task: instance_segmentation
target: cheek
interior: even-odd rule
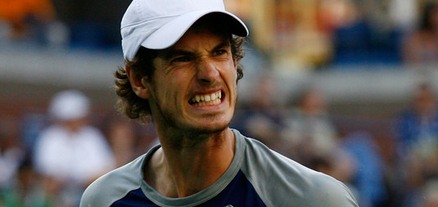
[[[237,84],[239,80],[238,79],[239,76],[237,67],[235,66],[234,65],[233,76],[234,82],[236,85],[237,88]]]
[[[170,87],[173,83],[168,82],[167,81],[168,85],[164,84],[158,87],[155,91],[156,97],[162,105],[163,104],[168,104],[172,102],[176,97],[177,94],[176,93],[174,88]]]
[[[160,84],[156,85],[155,91],[157,96],[157,97],[161,103],[161,104],[168,105],[172,105],[174,106],[183,100],[180,99],[182,99],[184,92],[184,88],[185,88],[187,84],[183,81],[181,80],[185,80],[185,77],[182,77],[177,74],[175,74],[166,79],[162,79]]]
[[[228,64],[224,65],[224,68],[227,68],[226,71],[228,78],[232,78],[236,83],[238,75],[237,71],[237,67],[234,61],[230,61]]]

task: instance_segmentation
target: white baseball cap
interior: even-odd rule
[[[244,37],[249,34],[247,27],[238,17],[225,10],[223,0],[133,0],[123,16],[121,23],[122,48],[125,59],[132,60],[141,46],[150,49],[164,49],[169,47],[176,43],[192,25],[199,19],[207,14],[216,13],[223,15],[223,20],[217,24],[226,24],[230,27],[233,34]]]
[[[77,119],[85,117],[88,115],[90,106],[89,99],[82,92],[75,90],[68,90],[57,93],[54,97],[51,102],[49,109],[49,114],[55,119],[64,121]]]

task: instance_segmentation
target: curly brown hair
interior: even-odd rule
[[[137,96],[134,91],[133,91],[126,72],[126,68],[130,68],[132,72],[139,76],[151,78],[155,69],[153,66],[153,59],[157,57],[159,50],[154,50],[141,47],[140,48],[136,55],[132,61],[125,60],[125,67],[119,67],[114,74],[115,80],[115,90],[118,97],[116,108],[119,112],[131,119],[137,120],[144,123],[145,122],[151,121],[151,110],[147,99],[143,99]],[[238,63],[244,56],[243,44],[245,39],[243,37],[233,36],[230,37],[231,49],[233,57],[237,64],[237,82],[243,77],[243,67]]]

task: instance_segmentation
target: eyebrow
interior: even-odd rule
[[[194,54],[195,53],[188,50],[182,49],[174,49],[170,48],[164,50],[159,53],[159,56],[166,60],[168,60],[176,56],[193,56]],[[225,47],[227,47],[231,45],[230,41],[224,39],[212,49],[212,51]]]
[[[186,50],[180,49],[169,49],[162,51],[159,55],[159,57],[164,58],[162,59],[168,60],[176,56],[192,56],[193,54],[194,53]]]

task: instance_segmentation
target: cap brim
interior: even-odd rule
[[[244,37],[249,34],[248,30],[244,23],[237,17],[229,12],[223,11],[213,11],[197,11],[188,13],[180,16],[171,21],[160,28],[151,34],[147,39],[143,41],[140,45],[146,48],[153,49],[164,49],[169,47],[176,43],[193,24],[199,19],[208,14],[216,13],[224,16],[224,23],[229,25],[233,34]]]

